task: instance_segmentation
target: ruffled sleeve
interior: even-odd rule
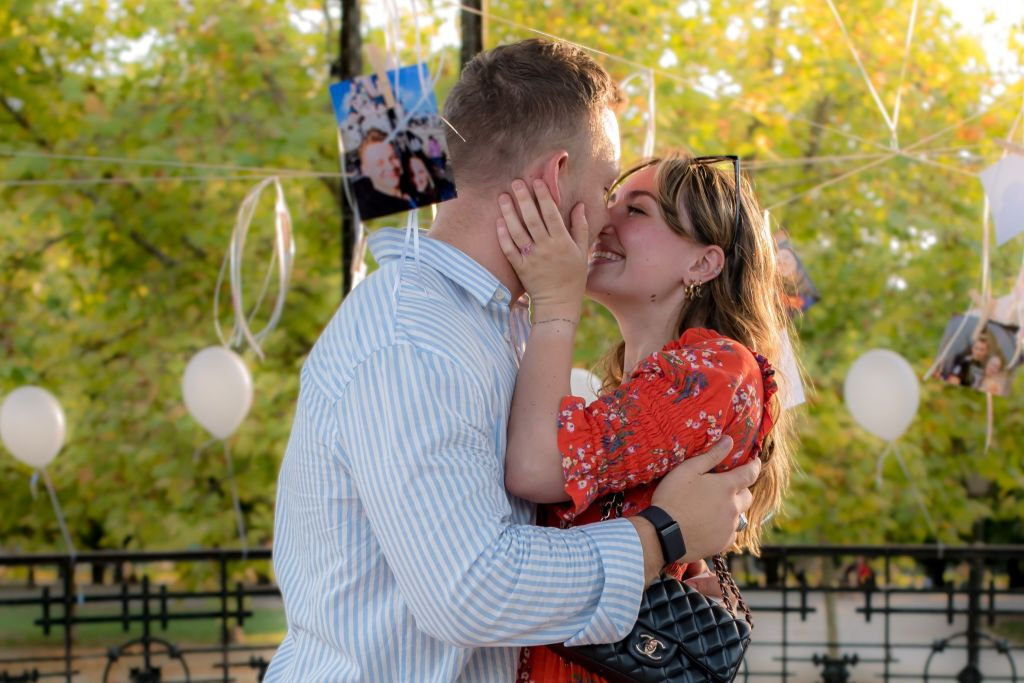
[[[558,442],[571,508],[566,516],[575,517],[601,496],[656,481],[685,458],[701,453],[725,433],[733,438],[734,450],[717,470],[726,470],[743,463],[758,453],[773,423],[766,405],[777,389],[770,363],[738,343],[709,330],[691,330],[642,362],[623,385],[588,405],[582,398],[571,396],[562,399],[558,423]]]

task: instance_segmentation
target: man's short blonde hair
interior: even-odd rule
[[[561,147],[580,153],[589,142],[605,108],[617,108],[622,99],[619,88],[606,71],[581,49],[568,43],[532,39],[498,47],[478,55],[464,67],[461,77],[446,99],[443,115],[458,133],[447,130],[448,147],[457,184],[477,184],[509,180],[519,175],[530,159],[543,152]]]

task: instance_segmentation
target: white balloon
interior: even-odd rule
[[[221,439],[227,438],[235,431],[249,411],[253,398],[253,386],[251,376],[242,359],[232,351],[222,346],[212,346],[199,351],[188,363],[183,378],[183,392],[185,404],[192,417],[214,436]]]
[[[919,404],[919,385],[917,376],[910,364],[900,355],[890,350],[874,349],[860,356],[850,368],[844,382],[844,395],[846,404],[855,420],[872,433],[887,441],[892,441],[900,437],[914,420]]]
[[[597,399],[601,383],[597,376],[585,369],[581,368],[572,368],[570,375],[570,391],[573,396],[577,396],[582,398],[589,404]]]
[[[65,416],[58,400],[47,390],[34,386],[24,386],[16,389],[7,396],[0,408],[0,439],[15,458],[35,468],[45,467],[53,460],[64,444],[66,431]]]

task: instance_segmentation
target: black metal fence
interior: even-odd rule
[[[754,638],[741,676],[744,680],[812,681],[898,680],[1017,681],[1024,636],[1023,546],[938,547],[934,546],[766,546],[761,558],[733,558],[733,571],[755,614]],[[0,643],[0,683],[44,680],[87,681],[130,681],[134,683],[261,680],[275,644],[246,645],[234,636],[254,615],[254,603],[275,612],[281,609],[277,588],[259,579],[270,574],[268,549],[250,551],[108,552],[80,554],[73,560],[65,555],[0,556],[0,635],[12,624],[4,612],[20,614],[23,629],[38,634],[42,647]],[[167,630],[182,623],[216,625],[216,642],[200,642],[177,629],[179,642],[172,642]],[[87,647],[78,641],[86,629],[105,624],[108,630],[103,648]],[[115,569],[108,581],[104,567]]]

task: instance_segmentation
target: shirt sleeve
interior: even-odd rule
[[[472,374],[442,356],[403,344],[380,350],[361,365],[336,406],[342,449],[375,537],[419,629],[433,637],[458,646],[531,645],[558,642],[573,644],[614,642],[626,636],[635,622],[644,585],[643,550],[634,528],[626,519],[567,530],[511,524],[511,503],[504,487],[503,458],[494,448],[495,419],[488,411],[483,388]]]
[[[624,385],[588,405],[580,397],[568,396],[561,401],[558,425],[558,443],[571,507],[566,513],[570,518],[579,514],[600,496],[653,482],[688,457],[702,453],[723,435],[733,437],[733,451],[716,471],[734,468],[756,453],[772,422],[764,406],[776,389],[769,364],[736,342],[719,338],[687,346],[670,347],[648,358]]]

